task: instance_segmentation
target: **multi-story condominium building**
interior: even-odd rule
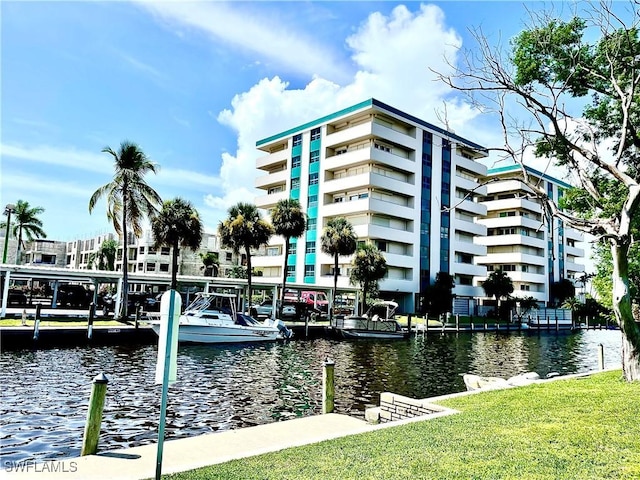
[[[532,195],[532,190],[521,181],[522,175],[519,164],[488,170],[486,179],[502,179],[487,184],[487,194],[480,199],[487,209],[487,216],[477,221],[487,228],[487,236],[477,240],[487,247],[487,255],[476,258],[479,264],[486,266],[488,272],[500,269],[509,275],[514,285],[514,297],[532,297],[544,304],[550,303],[550,285],[563,279],[569,279],[573,281],[583,273],[586,267],[577,260],[584,257],[584,250],[577,245],[584,240],[581,233],[565,226],[562,220],[553,217],[550,224],[544,217],[540,202]],[[570,185],[527,166],[528,174],[532,180],[540,182],[549,197],[557,201]],[[487,277],[481,276],[474,280],[479,286]]]
[[[66,259],[66,243],[58,241],[43,239],[35,239],[26,243],[26,248],[21,254],[22,260],[22,264],[27,265],[45,265],[57,267],[64,267]]]
[[[289,281],[328,288],[333,285],[333,259],[321,251],[320,237],[329,219],[343,215],[353,226],[359,240],[372,242],[384,253],[389,268],[387,276],[380,282],[380,297],[395,299],[405,312],[422,311],[427,288],[439,271],[450,273],[455,279],[456,308],[463,313],[473,306],[473,298],[482,296],[481,288],[473,285],[473,277],[486,275],[485,267],[474,263],[475,256],[486,256],[486,247],[476,239],[486,234],[486,226],[473,221],[486,213],[486,207],[478,202],[476,197],[486,195],[486,187],[478,185],[478,178],[486,174],[486,167],[475,160],[488,156],[484,147],[376,100],[371,99],[256,142],[257,148],[267,154],[257,160],[257,168],[265,173],[256,180],[256,186],[265,193],[256,198],[257,207],[267,210],[273,208],[280,199],[297,198],[308,215],[307,230],[301,239],[292,242],[287,268]],[[274,236],[264,255],[253,259],[253,266],[261,269],[265,277],[282,277],[284,239]],[[339,269],[339,287],[348,287],[350,258],[343,257]]]
[[[146,229],[140,238],[136,238],[133,234],[129,234],[128,249],[128,271],[143,273],[170,273],[171,265],[171,247],[155,247],[151,231]],[[180,248],[178,263],[179,275],[203,275],[204,271],[203,264],[200,254],[211,252],[218,253],[219,267],[218,276],[226,276],[227,272],[238,262],[237,256],[226,250],[220,248],[218,235],[205,233],[200,248],[195,252],[187,248]],[[91,260],[100,249],[104,241],[116,239],[113,232],[87,239],[71,241],[66,244],[66,251],[67,267],[79,269],[96,269],[95,265],[90,265]],[[116,271],[122,271],[123,247],[121,242],[117,249],[115,267]]]

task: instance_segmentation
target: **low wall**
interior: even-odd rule
[[[402,420],[447,412],[451,412],[451,410],[441,406],[431,403],[427,400],[419,400],[388,392],[382,392],[380,398],[380,406],[365,410],[365,418],[367,422],[375,424]]]

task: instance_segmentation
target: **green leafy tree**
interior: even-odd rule
[[[115,260],[117,252],[118,242],[112,239],[108,239],[103,241],[97,252],[90,254],[87,263],[90,269],[94,264],[98,270],[115,271]]]
[[[12,225],[9,226],[11,233],[17,240],[16,264],[21,264],[21,250],[25,249],[25,244],[23,237],[30,241],[40,238],[46,238],[46,234],[42,227],[44,223],[37,217],[46,210],[42,207],[31,207],[28,201],[18,200],[12,213]],[[7,223],[5,219],[0,225],[0,229],[6,229]]]
[[[451,311],[454,297],[453,290],[455,283],[453,276],[446,272],[438,272],[433,284],[427,289],[427,299],[429,306],[429,314],[433,316],[437,317],[444,313]]]
[[[509,51],[492,47],[480,31],[476,31],[478,49],[454,74],[439,77],[454,88],[468,94],[487,111],[493,110],[498,116],[506,143],[496,149],[523,166],[530,151],[534,153],[542,171],[553,163],[569,172],[578,187],[567,192],[561,206],[547,195],[545,184],[534,181],[523,167],[522,175],[533,195],[540,199],[548,216],[554,215],[566,225],[594,235],[610,248],[612,260],[612,303],[615,316],[622,332],[622,366],[625,379],[629,381],[640,380],[640,327],[633,319],[629,275],[629,256],[634,225],[640,214],[640,80],[640,3],[632,0],[626,4],[626,17],[617,15],[610,4],[580,4],[586,18],[559,19],[550,14],[537,14],[528,28],[513,39]]]
[[[221,221],[218,227],[218,232],[223,247],[231,249],[234,253],[238,254],[242,251],[246,255],[247,267],[248,293],[247,299],[250,304],[252,296],[252,280],[251,251],[267,244],[274,232],[272,225],[263,219],[256,205],[240,202],[228,209],[228,216],[225,220]]]
[[[336,217],[330,219],[324,229],[321,239],[321,250],[334,258],[334,285],[332,295],[331,313],[334,309],[334,303],[336,299],[339,270],[338,260],[340,256],[347,256],[352,254],[356,251],[357,243],[357,237],[350,222],[345,217]]]
[[[204,276],[209,277],[215,276],[216,277],[218,276],[219,268],[219,256],[217,252],[209,252],[205,253],[201,253],[200,256],[203,264]]]
[[[248,277],[247,270],[246,268],[240,265],[234,265],[228,272],[228,278],[234,278],[245,279]]]
[[[203,226],[197,211],[190,202],[178,197],[174,199],[165,201],[159,214],[153,218],[151,225],[156,247],[168,246],[172,249],[171,289],[177,290],[178,259],[180,247],[189,248],[195,252],[201,244],[203,235]]]
[[[107,217],[112,223],[117,234],[122,238],[123,250],[123,295],[120,315],[123,319],[128,316],[127,306],[128,302],[128,234],[130,228],[136,237],[140,237],[142,233],[142,221],[146,218],[153,218],[157,213],[157,209],[162,202],[156,191],[145,182],[144,178],[147,173],[156,173],[158,169],[157,165],[150,161],[141,149],[134,143],[124,141],[117,152],[107,146],[102,151],[113,157],[115,172],[112,181],[98,188],[91,197],[89,203],[89,212],[92,212],[100,198],[106,197],[107,203]]]
[[[567,279],[563,279],[557,282],[553,282],[550,286],[550,293],[552,298],[556,304],[562,304],[566,300],[575,296],[575,287],[571,280]]]
[[[382,252],[372,243],[366,242],[358,247],[351,262],[350,283],[354,285],[359,285],[362,291],[362,312],[366,312],[367,299],[367,295],[371,290],[372,285],[377,290],[378,281],[384,277],[388,270],[386,259]]]
[[[501,298],[508,298],[510,294],[515,290],[511,279],[501,268],[490,273],[487,279],[482,283],[482,287],[488,297],[494,297],[496,300],[498,313],[501,317],[503,313],[501,310]]]
[[[284,199],[279,201],[271,212],[271,220],[276,234],[282,236],[285,240],[284,256],[283,277],[280,308],[283,308],[285,300],[285,293],[287,277],[287,269],[289,254],[289,250],[291,238],[298,238],[302,236],[306,230],[306,215],[302,210],[301,206],[298,200],[294,199]]]

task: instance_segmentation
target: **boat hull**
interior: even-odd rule
[[[408,337],[408,332],[403,331],[399,325],[395,320],[374,320],[362,317],[345,317],[347,318],[334,319],[333,328],[340,337],[348,339],[401,339]]]
[[[201,343],[205,344],[226,343],[237,343],[260,342],[276,341],[281,337],[280,332],[276,329],[268,327],[219,326],[205,325],[189,325],[179,324],[178,342],[183,343]],[[159,334],[160,324],[152,324],[152,328],[156,334]]]

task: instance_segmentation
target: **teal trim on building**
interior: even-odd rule
[[[299,178],[301,173],[301,167],[296,167],[291,169],[291,178]]]
[[[320,162],[315,162],[309,165],[309,173],[319,173],[320,171]],[[315,184],[314,186],[310,186],[309,188],[315,187]],[[317,192],[317,187],[316,189],[316,194]]]
[[[302,145],[297,145],[292,147],[292,156],[299,155],[301,155],[302,149]]]
[[[298,188],[299,189],[295,189],[290,192],[290,197],[291,199],[300,200],[300,189]]]
[[[311,276],[309,277],[304,277],[303,282],[303,283],[308,284],[315,284],[315,276]]]
[[[532,174],[540,177],[546,180],[559,185],[565,188],[574,188],[573,186],[549,175],[532,168],[528,166],[525,166],[526,170]],[[520,171],[521,169],[520,165],[513,164],[515,165],[511,165],[490,169],[488,169],[487,174],[488,176],[502,173],[506,173],[516,171]]]
[[[446,130],[436,126],[375,99],[371,98],[352,106],[314,120],[272,136],[256,141],[256,147],[270,143],[281,138],[287,137],[299,132],[318,126],[345,115],[365,108],[374,106],[387,111],[416,124],[445,136],[450,139],[464,144],[472,148],[488,153],[487,148],[466,139]]]
[[[316,185],[312,185],[308,186],[308,195],[318,195],[319,190],[319,186],[317,183]],[[315,217],[318,215],[313,215],[311,216]],[[316,172],[311,172],[314,173],[318,173]]]
[[[315,150],[319,150],[321,146],[321,139],[317,139],[310,142],[310,149],[311,151]]]
[[[305,256],[305,264],[310,265],[316,265],[316,254],[314,253],[306,253]]]
[[[306,235],[307,242],[308,241],[314,240],[313,241],[317,240],[317,230],[307,230]]]

